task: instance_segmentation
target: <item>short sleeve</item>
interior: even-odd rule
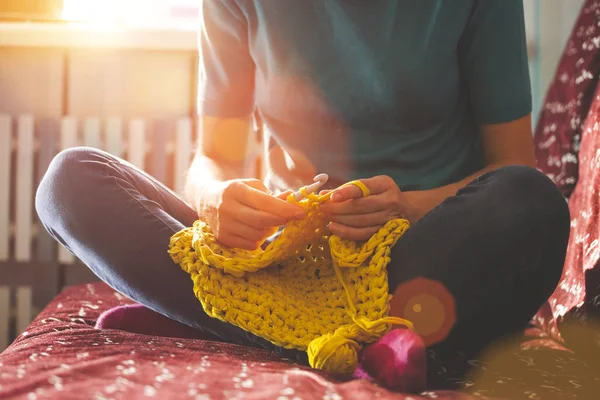
[[[235,118],[246,117],[252,113],[254,106],[254,75],[255,67],[249,50],[247,21],[242,11],[233,0],[202,0],[200,18],[201,26],[199,32],[199,57],[198,114],[203,115],[226,118]]]
[[[462,35],[459,47],[459,56],[463,79],[466,84],[475,121],[480,125],[506,123],[531,114],[532,104],[523,4],[522,0],[476,0],[469,21]]]

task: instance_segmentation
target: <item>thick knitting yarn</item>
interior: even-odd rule
[[[409,226],[408,221],[401,219],[391,220],[366,242],[359,243],[328,235],[325,218],[319,209],[321,204],[329,199],[330,194],[322,195],[308,194],[298,205],[307,210],[307,217],[287,224],[279,236],[264,249],[250,251],[223,247],[217,241],[207,224],[201,221],[177,233],[171,238],[169,252],[174,262],[190,275],[194,283],[194,292],[208,315],[240,327],[281,347],[307,351],[310,365],[315,368],[341,373],[352,373],[356,367],[359,351],[364,344],[376,341],[391,329],[392,325],[401,325],[412,329],[412,324],[404,319],[388,317],[390,296],[386,267],[390,260],[391,249]],[[360,188],[366,196],[369,190],[360,182],[350,182]],[[297,202],[290,196],[287,201]]]

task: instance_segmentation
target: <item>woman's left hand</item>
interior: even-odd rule
[[[341,238],[358,241],[367,240],[389,221],[398,218],[404,218],[414,223],[418,217],[417,209],[409,202],[392,178],[382,175],[360,181],[370,190],[370,195],[364,197],[360,188],[354,185],[342,186],[332,191],[330,200],[321,205],[321,210],[331,222],[328,227],[330,231]]]

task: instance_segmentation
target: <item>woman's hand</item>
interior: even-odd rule
[[[321,209],[330,221],[329,230],[334,234],[345,239],[359,241],[368,239],[390,220],[403,217],[413,223],[418,219],[417,209],[409,202],[391,177],[382,175],[360,181],[371,191],[369,196],[363,197],[362,191],[356,185],[350,185],[339,187],[332,192],[330,200],[322,205]]]
[[[267,238],[276,232],[277,228],[286,224],[290,220],[303,218],[305,214],[304,210],[298,206],[284,200],[290,192],[283,193],[278,196],[273,196],[260,180],[252,179],[236,179],[228,181],[216,183],[204,192],[198,208],[200,218],[210,226],[217,240],[224,246],[249,250],[257,249]]]

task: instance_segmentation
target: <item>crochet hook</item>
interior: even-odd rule
[[[322,173],[314,177],[312,184],[305,186],[296,192],[293,193],[293,196],[296,201],[300,201],[307,195],[315,192],[319,190],[328,180],[328,174]]]

